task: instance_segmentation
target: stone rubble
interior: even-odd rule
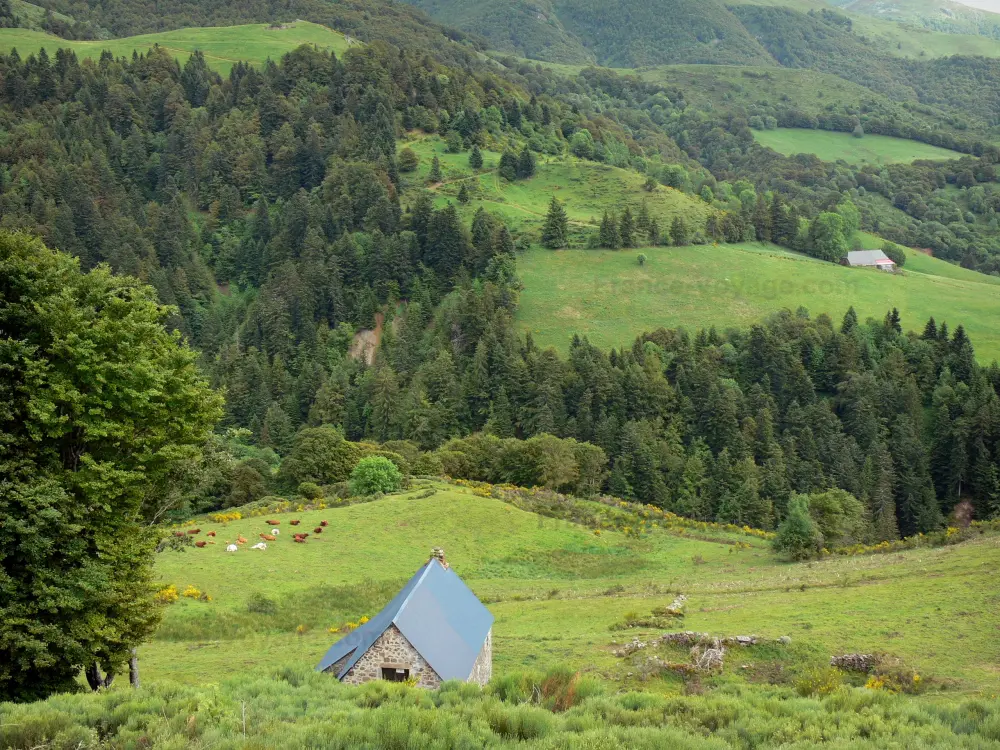
[[[859,654],[855,653],[831,657],[830,664],[831,666],[851,671],[868,673],[878,665],[878,658],[872,654]]]

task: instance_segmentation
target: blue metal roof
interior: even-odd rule
[[[349,655],[336,677],[341,680],[390,625],[394,624],[442,679],[468,679],[477,658],[494,621],[493,616],[453,570],[432,559],[417,572],[387,606],[368,622],[351,632],[331,647],[315,670],[322,671]]]

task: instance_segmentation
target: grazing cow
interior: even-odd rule
[[[295,537],[292,542],[299,543],[305,543],[305,539],[301,537]]]
[[[323,530],[323,528],[321,527],[317,527],[314,529],[314,533],[317,534],[321,534]]]
[[[246,544],[247,543],[247,539],[240,535],[237,539],[236,543],[240,545]]]
[[[192,535],[196,535],[200,533],[200,528],[195,528],[197,529],[191,529],[187,531],[187,534]]]
[[[324,527],[328,526],[328,521],[324,520],[320,522],[320,525]]]
[[[236,544],[229,544],[226,549],[227,552],[235,552],[239,549],[238,548]]]
[[[194,543],[197,548],[203,548],[207,545],[207,541],[198,541]]]
[[[267,520],[266,523],[271,526],[273,526],[280,525],[280,521],[276,520]]]
[[[214,531],[209,531],[211,532],[207,532],[207,536],[211,537],[215,537],[216,536],[216,532]]]
[[[251,549],[258,550],[266,550],[267,548],[267,544],[263,542],[259,542],[261,543],[256,544],[251,547]]]
[[[265,540],[266,541],[275,541],[276,538],[272,535],[268,534],[263,534],[263,533],[259,535],[261,539]]]
[[[186,536],[184,532],[182,531],[175,531],[174,533],[173,531],[173,536],[177,537],[182,538]]]
[[[290,525],[296,526],[300,524],[300,520],[296,519],[290,521]]]

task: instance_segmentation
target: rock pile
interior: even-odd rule
[[[831,666],[850,671],[861,672],[866,673],[872,671],[878,664],[878,658],[872,654],[860,654],[856,653],[830,657],[830,662]]]
[[[688,646],[698,645],[737,646],[747,647],[764,642],[758,636],[750,635],[733,636],[720,638],[714,637],[707,633],[702,633],[691,631],[681,631],[683,632],[667,633],[661,636],[659,640],[664,643]]]

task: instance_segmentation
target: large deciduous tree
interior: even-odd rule
[[[158,620],[151,589],[154,534],[150,528],[166,483],[181,463],[196,461],[210,428],[221,415],[220,402],[195,367],[195,353],[163,325],[171,311],[157,303],[154,290],[131,278],[115,277],[104,266],[83,274],[78,261],[22,234],[1,233],[0,238],[0,700],[33,700],[71,687],[83,667],[91,676],[120,671],[132,649],[152,631]]]

